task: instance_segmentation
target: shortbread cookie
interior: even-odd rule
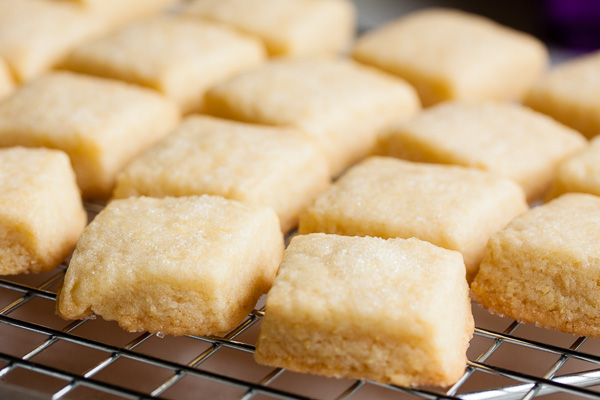
[[[259,297],[270,288],[282,256],[283,238],[275,212],[265,207],[254,207],[215,196],[188,197],[156,199],[143,197],[112,201],[92,222],[85,230],[73,254],[57,303],[58,314],[67,319],[84,318],[94,313],[108,320],[115,320],[127,331],[148,331],[152,333],[210,335],[225,333],[237,326],[252,309]]]
[[[589,194],[572,193],[564,195],[517,218],[504,229],[493,235],[487,246],[484,259],[471,288],[474,298],[485,307],[520,321],[527,322],[583,336],[600,337],[600,288],[598,284],[600,269],[600,198]]]
[[[345,0],[193,0],[184,8],[184,13],[233,26],[243,32],[257,36],[263,41],[270,55],[275,56],[301,56],[334,55],[344,50],[350,43],[354,33],[355,11],[352,2]]]
[[[349,165],[368,155],[374,144],[379,131],[393,122],[415,114],[420,108],[415,90],[403,81],[350,61],[329,59],[310,60],[280,60],[240,75],[210,90],[206,97],[206,107],[209,114],[243,121],[298,128],[317,139],[328,157],[332,176],[336,175]]]
[[[589,138],[600,134],[600,51],[562,64],[553,69],[532,88],[524,102],[529,107],[549,115],[555,119],[581,132]]]
[[[45,149],[27,149],[20,147],[0,149],[0,274],[36,273],[54,268],[70,253],[87,222],[87,218],[75,180],[75,176],[69,162],[69,158],[61,151]]]
[[[528,35],[497,24],[483,17],[454,10],[430,9],[409,15],[366,34],[358,40],[353,52],[353,57],[360,62],[375,66],[404,78],[416,88],[424,105],[428,106],[439,102],[453,99],[492,100],[520,99],[544,70],[548,59],[547,51],[540,41]]]
[[[134,157],[149,147],[168,132],[179,121],[179,115],[176,107],[158,94],[150,90],[129,85],[125,83],[63,72],[48,74],[22,86],[0,104],[0,146],[21,145],[31,147],[47,147],[61,149],[70,156],[77,178],[78,183],[86,198],[103,198],[109,196],[114,185],[115,175]]]
[[[170,16],[159,16],[133,23],[110,35],[85,43],[74,50],[61,66],[78,72],[118,79],[156,89],[177,103],[184,112],[196,111],[200,110],[204,94],[209,87],[226,79],[241,71],[258,65],[264,58],[264,50],[260,42],[252,38],[244,36],[226,27],[193,19]]]
[[[521,185],[530,201],[538,199],[547,191],[554,178],[557,166],[563,159],[585,146],[587,140],[577,132],[560,124],[548,117],[515,104],[490,102],[480,103],[449,102],[434,107],[423,112],[413,119],[392,128],[379,137],[377,153],[414,161],[461,165],[491,171],[512,179]]]
[[[11,72],[5,62],[0,58],[0,99],[8,95],[14,88],[14,83]]]
[[[177,3],[177,0],[69,0],[78,4],[87,11],[105,20],[111,27],[116,28],[135,20],[144,18],[156,14],[165,9],[170,5]]]
[[[464,264],[459,253],[440,248],[417,239],[388,239],[312,234],[295,237],[286,251],[279,271],[268,297],[255,352],[257,362],[276,367],[328,376],[371,380],[407,386],[418,385],[448,386],[458,380],[465,370],[466,350],[474,328]]]
[[[564,193],[571,192],[577,192],[588,193],[600,196],[600,136],[592,140],[587,148],[580,152],[568,158],[559,165],[554,185],[550,197],[556,197]]]
[[[187,119],[171,134],[129,165],[118,177],[114,197],[118,198],[143,195],[155,197],[212,194],[253,204],[273,207],[279,217],[282,229],[285,233],[296,225],[300,211],[307,207],[314,197],[326,189],[330,182],[326,158],[316,144],[303,133],[290,129],[255,125],[199,116],[194,116]]]
[[[0,57],[6,61],[14,76],[19,81],[25,81],[37,76],[54,66],[73,47],[89,38],[106,30],[106,23],[75,5],[67,2],[55,2],[44,0],[0,0]]]
[[[483,251],[489,237],[502,228],[516,216],[527,210],[524,193],[517,184],[508,179],[483,171],[456,166],[448,166],[413,163],[385,157],[371,157],[350,169],[325,192],[316,198],[312,205],[300,215],[299,233],[321,232],[354,236],[375,236],[385,238],[406,238],[415,237],[445,248],[462,252],[465,261],[468,279],[472,278],[483,255]]]

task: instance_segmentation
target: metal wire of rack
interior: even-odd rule
[[[64,264],[50,272],[36,276],[3,277],[0,284],[0,398],[29,399],[199,399],[318,399],[355,400],[376,398],[399,399],[525,400],[546,395],[556,399],[575,398],[600,399],[600,390],[593,387],[600,384],[600,341],[549,331],[491,315],[475,306],[476,330],[469,352],[469,360],[462,378],[453,386],[443,391],[435,388],[408,388],[365,381],[339,380],[293,373],[282,369],[262,367],[252,360],[257,329],[264,312],[256,308],[241,325],[223,337],[165,337],[148,333],[134,334],[122,331],[113,323],[93,318],[80,321],[65,322],[54,314],[54,302],[66,269]],[[88,214],[95,215],[103,207],[87,203]]]

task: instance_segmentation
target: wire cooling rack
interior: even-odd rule
[[[240,326],[222,337],[183,336],[179,337],[124,332],[114,323],[97,318],[68,322],[54,315],[56,294],[64,276],[66,265],[62,265],[47,274],[6,277],[0,280],[0,398],[5,399],[268,399],[434,399],[495,400],[529,399],[540,396],[554,399],[589,398],[600,399],[600,373],[600,340],[574,336],[535,327],[492,315],[474,305],[474,310],[477,327],[468,352],[469,360],[463,376],[457,384],[442,391],[435,388],[407,388],[364,381],[330,379],[261,366],[251,359],[263,309],[255,309]],[[87,212],[93,217],[103,207],[93,204],[86,204]]]

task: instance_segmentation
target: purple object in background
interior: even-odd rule
[[[542,2],[545,7],[545,14],[546,26],[549,38],[556,45],[578,51],[589,51],[600,49],[600,0],[547,0]]]

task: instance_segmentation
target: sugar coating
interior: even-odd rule
[[[600,137],[595,137],[586,148],[563,161],[559,166],[554,184],[550,196],[552,198],[568,192],[579,192],[588,193],[600,196]]]
[[[25,81],[37,76],[54,66],[73,47],[89,38],[106,30],[106,24],[100,19],[86,12],[75,5],[64,2],[56,2],[41,0],[0,0],[0,57],[6,61],[14,76],[19,81]]]
[[[317,59],[295,60],[286,59],[269,63],[259,68],[242,74],[210,90],[206,97],[206,107],[209,114],[237,120],[271,125],[296,127],[314,137],[322,147],[328,157],[332,176],[336,175],[349,165],[365,157],[371,151],[379,131],[394,121],[401,120],[416,113],[420,108],[417,96],[413,89],[403,81],[370,68],[343,59]]]
[[[63,72],[57,72],[43,76],[20,87],[0,104],[0,146],[21,145],[31,147],[47,147],[61,149],[69,155],[79,184],[85,198],[106,198],[113,188],[116,174],[133,158],[166,134],[179,121],[179,114],[175,106],[153,91],[120,82]]]
[[[504,229],[493,235],[487,246],[485,256],[478,273],[471,287],[474,299],[487,308],[523,322],[528,322],[582,336],[600,337],[600,290],[598,286],[600,270],[600,198],[589,194],[573,193],[564,195],[517,218]]]
[[[296,56],[335,55],[343,51],[349,45],[354,33],[355,13],[353,4],[347,0],[194,0],[184,7],[184,14],[196,16],[233,26],[243,32],[257,36],[262,40],[271,56]]]
[[[524,194],[519,186],[510,180],[487,172],[462,167],[413,163],[386,157],[370,157],[350,169],[325,192],[319,196],[300,216],[299,233],[320,232],[353,236],[373,236],[385,238],[405,238],[416,237],[447,249],[459,251],[464,256],[468,280],[472,279],[480,261],[488,238],[518,215],[528,210]]]
[[[144,18],[156,14],[165,9],[169,6],[177,2],[177,0],[84,0],[71,0],[72,3],[77,3],[91,13],[101,18],[109,24],[112,28],[117,28],[134,20]]]
[[[6,63],[0,58],[0,98],[7,96],[14,88],[15,84],[13,80],[12,75]]]
[[[401,385],[429,385],[446,386],[455,382],[464,372],[468,343],[473,333],[473,321],[463,261],[459,253],[440,248],[417,239],[383,239],[367,237],[348,237],[320,234],[296,236],[286,250],[280,269],[268,297],[255,352],[256,362],[300,372],[308,372],[328,376],[366,379]]]
[[[226,27],[191,19],[172,16],[157,16],[152,18],[130,24],[110,35],[83,44],[75,49],[62,64],[65,68],[78,72],[122,80],[156,89],[177,103],[184,112],[197,111],[201,108],[204,93],[209,87],[226,79],[241,71],[258,65],[264,58],[264,51],[261,43],[254,39],[240,34]]]
[[[87,222],[87,215],[83,207],[69,159],[62,151],[43,149],[26,149],[19,146],[8,149],[0,149],[0,274],[38,273],[54,268],[70,253]]]
[[[67,319],[81,319],[94,313],[108,320],[116,320],[123,329],[177,335],[191,334],[204,335],[222,334],[234,328],[247,316],[260,296],[270,288],[282,256],[283,240],[276,214],[266,207],[254,207],[215,196],[189,197],[156,199],[143,197],[112,201],[88,226],[79,241],[71,260],[57,304],[58,314]]]
[[[454,101],[441,104],[426,110],[409,121],[396,125],[381,135],[378,141],[378,153],[414,161],[461,165],[491,171],[512,179],[522,187],[530,201],[540,198],[548,189],[554,179],[558,164],[568,156],[585,146],[587,140],[577,132],[558,123],[545,115],[537,113],[516,104],[492,102],[472,103]]]
[[[316,195],[324,191],[330,183],[327,161],[317,145],[302,133],[292,129],[254,125],[200,116],[194,116],[186,119],[175,131],[130,164],[118,177],[113,197],[118,198],[143,195],[155,197],[212,194],[252,204],[271,206],[279,216],[282,229],[285,233],[296,225],[300,211],[307,207]]]
[[[540,41],[531,36],[503,26],[483,17],[448,9],[429,9],[414,13],[383,26],[359,38],[353,51],[353,57],[360,62],[375,66],[404,78],[416,88],[424,105],[428,106],[451,99],[488,100],[520,99],[544,70],[548,60],[547,50]]]
[[[600,134],[600,51],[592,54],[577,58],[557,66],[535,84],[524,100],[524,104],[536,110],[549,115],[562,123],[579,131],[589,138]]]

